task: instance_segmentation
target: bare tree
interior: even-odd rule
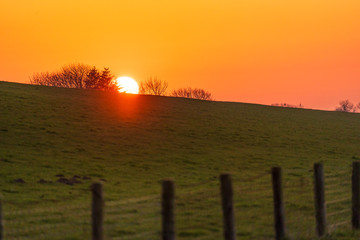
[[[100,73],[96,68],[89,65],[83,64],[77,63],[79,64],[71,64],[63,66],[60,71],[53,72],[37,73],[33,74],[30,78],[30,82],[31,84],[51,86],[70,88],[88,88],[106,90],[117,90],[118,88],[113,75],[110,72],[108,68],[104,68],[104,70]]]
[[[204,100],[212,101],[213,99],[212,94],[209,92],[203,89],[195,88],[195,89],[188,87],[190,88],[182,88],[175,90],[171,93],[171,96],[177,97],[181,97],[197,99]]]
[[[156,77],[151,77],[146,80],[142,82],[140,82],[139,91],[140,94],[161,95],[165,95],[168,85],[169,84],[165,81],[161,80]]]
[[[70,88],[85,88],[85,82],[90,71],[91,71],[92,67],[88,65],[82,64],[68,64],[70,65],[63,66],[61,70],[62,76],[63,81],[68,83]]]
[[[356,106],[355,108],[360,111],[360,101]]]
[[[36,85],[54,86],[57,87],[65,87],[69,88],[72,87],[69,81],[64,81],[62,74],[59,72],[52,72],[54,73],[46,72],[41,72],[43,73],[38,73],[32,74],[34,75],[30,77],[30,83]]]
[[[350,111],[354,110],[354,104],[352,103],[347,99],[345,100],[343,100],[339,102],[339,106],[335,109],[336,111],[345,112],[352,112]]]

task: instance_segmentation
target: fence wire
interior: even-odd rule
[[[91,239],[91,199],[80,204],[57,204],[27,209],[7,209],[4,205],[4,239],[14,240],[27,239],[31,240],[36,239],[73,239]],[[176,189],[175,200],[175,224],[177,239],[197,239],[202,240],[223,239],[221,202],[219,177],[210,177],[209,179],[195,183],[178,185]],[[236,228],[238,239],[274,239],[273,201],[270,171],[265,171],[243,176],[239,173],[232,175],[233,183],[233,192]],[[161,238],[161,193],[158,194],[116,201],[106,201],[104,225],[105,231],[105,239],[135,239],[144,239],[153,240]],[[312,169],[305,169],[283,170],[283,193],[284,197],[287,235],[292,239],[311,239],[316,237],[315,230],[313,181]],[[325,192],[328,230],[330,234],[351,229],[351,168],[331,172],[327,175],[325,167]]]
[[[90,203],[83,206],[55,206],[32,209],[25,209],[10,211],[4,210],[4,239],[62,239],[83,239],[91,237],[90,207]]]
[[[221,239],[221,208],[219,192],[219,181],[217,178],[213,178],[205,182],[199,182],[199,184],[191,184],[182,188],[178,188],[175,200],[176,202],[176,208],[175,213],[176,219],[177,239]]]

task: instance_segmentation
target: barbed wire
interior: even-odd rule
[[[330,217],[338,215],[345,213],[347,213],[351,212],[351,211],[350,207],[349,209],[346,209],[330,213],[327,213],[327,217]]]
[[[56,207],[42,207],[23,209],[19,210],[19,209],[4,211],[5,218],[13,215],[24,215],[29,214],[44,213],[48,213],[59,212],[57,211],[64,212],[62,211],[67,210],[71,211],[81,209],[88,209],[90,206],[90,202],[87,204],[74,204],[60,205],[56,205]]]
[[[326,206],[333,204],[340,203],[341,202],[350,201],[351,199],[350,200],[347,196],[346,198],[343,198],[330,201],[326,201]]]
[[[90,200],[87,204],[59,204],[55,207],[51,208],[35,207],[37,208],[5,211],[4,215],[5,235],[9,239],[26,239],[20,236],[31,234],[36,235],[36,239],[47,239],[52,234],[61,236],[61,231],[70,235],[76,232],[89,234],[91,217]],[[161,214],[161,192],[154,194],[132,198],[105,202],[105,219],[108,239],[140,239],[146,237],[146,239],[159,238],[160,231],[145,231],[149,229],[160,228]],[[221,209],[220,184],[219,177],[213,176],[206,180],[188,184],[178,184],[176,191],[176,211],[178,231],[185,231],[192,227],[199,228],[204,228],[204,236],[199,236],[199,239],[208,239],[210,232],[207,228],[218,228],[221,224]],[[254,220],[254,227],[257,222],[265,223],[264,227],[272,227],[272,188],[270,171],[265,171],[253,176],[245,177],[234,176],[233,183],[235,209],[240,216],[236,218],[244,222],[244,216]],[[313,207],[313,192],[311,188],[313,183],[312,175],[304,171],[304,176],[296,176],[303,171],[294,171],[283,175],[283,186],[285,198],[285,207],[288,211],[287,222],[290,229],[294,230],[292,235],[303,236],[314,230],[313,221],[307,221],[314,218]],[[325,175],[325,192],[327,200],[326,205],[329,210],[326,217],[334,218],[337,222],[328,225],[334,229],[350,222],[342,221],[351,211],[351,183],[349,175],[350,171],[342,171]],[[122,236],[114,236],[120,233],[116,228],[120,226],[125,228],[132,226],[134,231],[128,233],[124,232]],[[206,222],[202,221],[207,218],[216,219],[217,223]],[[75,222],[80,223],[81,231],[72,227]],[[260,213],[264,215],[264,206],[266,206],[265,216],[258,217]],[[236,223],[240,230],[242,223]],[[56,221],[65,221],[60,224]]]
[[[324,186],[325,184],[325,190],[336,189],[340,188],[347,189],[351,188],[352,183],[349,181],[344,181],[338,180],[339,181],[335,182],[336,181],[329,183],[325,181]]]
[[[337,171],[334,173],[328,174],[324,174],[324,177],[327,178],[332,178],[342,176],[346,177],[350,175],[348,174],[351,173],[351,168],[348,169],[339,171]]]
[[[54,228],[55,229],[61,228],[61,232],[65,233],[66,231],[65,232],[66,227],[70,228],[73,230],[69,231],[70,233],[75,231],[79,232],[79,229],[74,229],[73,225],[71,223],[64,221],[66,222],[60,223],[51,223],[53,222],[48,223],[34,224],[30,226],[25,225],[25,226],[21,225],[21,228],[9,229],[10,228],[4,230],[5,239],[9,239],[14,235],[27,235],[31,234],[31,235],[44,233],[44,231],[48,230],[52,230],[52,232],[48,231],[49,233],[53,233]],[[90,230],[90,219],[86,222]]]
[[[328,225],[329,228],[332,228],[341,226],[346,225],[350,225],[350,220],[346,220],[341,222]]]
[[[203,186],[208,184],[211,183],[219,182],[219,178],[218,176],[214,176],[206,180],[197,182],[198,183],[184,184],[179,184],[178,188],[181,189],[183,189],[195,187]]]
[[[148,195],[135,198],[126,199],[115,201],[114,200],[108,201],[104,204],[109,207],[119,205],[125,205],[133,203],[145,202],[146,201],[160,199],[160,194],[155,194],[151,195]]]
[[[271,174],[270,170],[266,171],[265,171],[258,174],[257,175],[245,178],[237,178],[237,176],[234,176],[233,178],[234,182],[239,182],[237,181],[244,182],[253,182],[253,181],[261,179],[266,176],[271,176]]]
[[[325,190],[326,197],[327,196],[331,195],[330,196],[333,194],[339,195],[340,194],[348,193],[350,191],[346,190],[342,189],[343,188],[339,188],[331,191],[329,190]]]

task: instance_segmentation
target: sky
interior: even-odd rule
[[[0,0],[0,81],[28,83],[31,75],[37,72],[56,71],[64,65],[72,63],[85,63],[99,68],[107,67],[118,76],[129,76],[140,82],[151,76],[155,76],[169,83],[169,90],[185,87],[202,88],[211,92],[217,101],[229,101],[268,104],[278,103],[301,104],[308,108],[333,110],[340,100],[348,99],[355,103],[360,102],[360,1],[356,0],[185,0],[178,1],[162,0],[31,0]]]

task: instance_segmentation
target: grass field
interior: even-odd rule
[[[222,239],[222,225],[218,174],[226,172],[231,173],[234,181],[237,229],[239,239],[273,239],[272,196],[269,169],[274,166],[283,166],[288,232],[290,239],[310,239],[315,237],[314,228],[312,182],[312,167],[314,162],[322,162],[324,166],[328,207],[329,239],[358,239],[359,234],[352,232],[349,224],[351,200],[350,174],[352,162],[360,159],[360,114],[294,109],[239,103],[202,101],[178,98],[118,94],[88,90],[68,89],[0,82],[0,189],[4,199],[5,239],[90,239],[90,184],[94,181],[104,181],[106,200],[106,239],[159,239],[160,226],[160,181],[165,178],[172,178],[176,183],[176,222],[178,239]],[[58,181],[65,178],[70,180],[71,186]]]

